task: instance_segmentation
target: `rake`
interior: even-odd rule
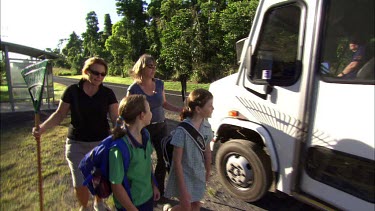
[[[40,118],[40,109],[44,87],[45,79],[46,72],[48,65],[51,65],[48,59],[28,66],[21,71],[21,74],[25,81],[28,88],[29,93],[31,97],[35,113],[35,124],[36,130],[39,130]],[[41,168],[41,156],[40,137],[36,138],[37,144],[37,156],[38,168],[39,190],[39,196],[40,210],[43,211],[43,191],[42,187],[43,183]]]

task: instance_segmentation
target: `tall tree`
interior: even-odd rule
[[[148,6],[147,13],[149,17],[149,24],[146,29],[147,38],[148,42],[149,49],[147,49],[148,54],[149,53],[159,60],[159,67],[160,69],[160,62],[159,58],[160,56],[161,46],[162,48],[161,39],[160,20],[161,16],[160,11],[161,4],[161,0],[151,0],[150,4]]]
[[[111,18],[109,14],[105,14],[104,21],[104,26],[103,35],[106,39],[107,38],[111,35],[112,35],[112,23]]]
[[[78,74],[81,69],[84,58],[82,55],[82,41],[78,35],[74,32],[70,35],[70,37],[66,45],[62,50],[62,53],[66,58],[71,67],[73,68],[74,72],[73,74]]]
[[[84,57],[88,57],[99,56],[100,52],[99,35],[98,31],[99,31],[97,15],[94,11],[92,11],[87,14],[86,21],[86,30],[82,35],[84,42],[83,40],[84,53]]]
[[[141,0],[117,0],[116,6],[117,8],[117,13],[124,16],[123,20],[127,29],[127,33],[124,34],[130,45],[129,52],[126,52],[125,57],[133,61],[137,60],[141,54],[145,53],[148,47],[147,36],[145,30],[148,17],[145,10],[146,3]]]
[[[198,1],[199,7],[196,12],[198,14],[196,17],[197,21],[195,45],[197,46],[197,50],[194,53],[195,60],[193,69],[194,68],[195,73],[194,76],[194,80],[201,82],[210,82],[214,80],[220,76],[221,69],[224,69],[221,61],[218,57],[218,53],[220,52],[223,41],[224,32],[221,28],[220,23],[220,14],[222,10],[226,8],[226,1],[222,0],[211,0],[209,1]]]
[[[98,49],[99,51],[99,56],[106,60],[109,63],[111,63],[113,59],[113,58],[110,52],[105,46],[106,41],[112,34],[112,24],[111,19],[109,14],[105,14],[104,19],[104,30],[101,32],[99,32],[99,44],[100,48]],[[111,72],[110,73],[111,75]]]
[[[191,54],[193,37],[192,22],[193,24],[192,11],[189,9],[181,9],[176,11],[175,15],[172,17],[170,22],[167,22],[163,31],[163,36],[162,41],[163,47],[161,51],[161,56],[164,60],[167,67],[174,71],[169,73],[176,79],[181,79],[181,77],[185,77],[192,74],[192,52]]]
[[[126,21],[122,20],[113,25],[112,30],[113,30],[113,34],[107,39],[105,45],[106,49],[110,52],[113,58],[112,64],[111,62],[110,65],[110,74],[113,75],[122,75],[124,78],[127,74],[127,69],[129,67],[125,64],[129,64],[130,59],[128,59],[123,55],[126,55],[128,51],[129,53],[131,48],[130,41],[127,39],[126,34],[127,34]]]
[[[258,1],[254,0],[246,0],[242,1],[234,1],[229,3],[227,7],[220,15],[220,22],[221,28],[225,34],[224,33],[223,40],[223,44],[219,54],[219,58],[223,61],[223,66],[225,66],[229,69],[236,66],[236,61],[235,44],[237,40],[247,37],[251,27],[258,3]]]

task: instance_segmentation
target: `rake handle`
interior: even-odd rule
[[[35,138],[37,142],[37,155],[38,169],[39,189],[39,197],[40,211],[42,211],[44,210],[43,203],[43,187],[42,189],[43,181],[41,169],[41,150],[40,141],[40,137],[37,138]],[[39,130],[40,118],[40,114],[36,112],[35,115],[35,124],[36,130]]]

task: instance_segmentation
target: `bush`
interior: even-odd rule
[[[191,76],[191,80],[196,82],[199,83],[209,83],[214,81],[222,77],[221,73],[224,72],[222,67],[217,63],[206,63],[198,65],[197,64],[194,68],[193,66],[193,75]]]
[[[53,70],[53,75],[60,76],[70,76],[74,75],[74,72],[72,70],[63,68],[58,68],[54,67]]]

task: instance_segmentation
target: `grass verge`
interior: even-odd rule
[[[33,126],[33,118],[29,122],[25,121],[21,124],[6,130],[1,130],[0,170],[1,174],[0,187],[0,210],[39,210],[38,172],[36,147],[36,143],[31,133],[31,129]],[[68,126],[71,118],[66,118],[61,124],[43,134],[41,141],[41,148],[44,206],[45,210],[78,210],[79,206],[77,201],[74,196],[73,191],[70,171],[65,158],[65,143]],[[113,206],[112,199],[106,201],[111,206]]]

